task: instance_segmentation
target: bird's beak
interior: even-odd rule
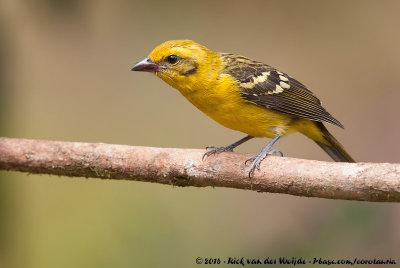
[[[143,60],[137,63],[131,70],[132,71],[137,71],[152,72],[156,72],[160,70],[161,68],[161,66],[153,62],[152,62],[148,57]]]

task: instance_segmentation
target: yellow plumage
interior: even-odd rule
[[[224,151],[230,151],[239,144],[253,137],[260,137],[277,138],[273,142],[286,134],[298,131],[317,142],[329,155],[337,161],[354,161],[326,129],[321,122],[329,122],[342,127],[342,125],[327,112],[322,107],[319,100],[301,83],[287,75],[265,64],[232,54],[214,52],[201,45],[189,40],[177,40],[166,42],[155,48],[146,59],[136,65],[132,70],[153,72],[163,80],[176,89],[201,111],[224,126],[231,129],[247,133],[250,137],[226,147],[215,148],[206,155]],[[250,171],[250,175],[270,150],[271,146],[262,151],[263,155],[256,157]]]

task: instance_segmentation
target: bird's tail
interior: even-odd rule
[[[320,122],[315,122],[317,126],[320,130],[326,143],[314,140],[334,161],[339,162],[356,162],[346,151],[343,147],[329,132],[324,125]]]

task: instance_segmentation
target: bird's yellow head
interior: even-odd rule
[[[180,90],[184,90],[188,87],[192,87],[199,75],[204,75],[209,69],[210,62],[218,58],[216,53],[210,50],[205,47],[190,40],[171,40],[173,41],[168,41],[158,46],[150,53],[148,57],[136,64],[132,69],[132,71],[141,71],[152,72],[172,86]]]

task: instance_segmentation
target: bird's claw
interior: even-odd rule
[[[206,149],[211,149],[204,153],[202,158],[203,160],[207,157],[211,155],[223,152],[233,152],[233,148],[229,147],[230,146],[223,147],[207,146]]]
[[[283,154],[280,150],[276,149],[273,149],[266,152],[263,152],[263,151],[256,155],[249,158],[245,161],[245,166],[249,161],[253,161],[248,174],[250,179],[251,179],[254,174],[255,169],[260,170],[260,163],[264,160],[267,155],[278,154],[279,154],[282,158]]]
[[[279,150],[277,149],[273,149],[271,150],[270,150],[268,154],[270,155],[274,154],[278,154],[282,157],[283,157],[283,153]]]
[[[256,155],[254,156],[253,156],[249,158],[245,161],[245,165],[247,165],[248,162],[253,160],[258,156]]]

